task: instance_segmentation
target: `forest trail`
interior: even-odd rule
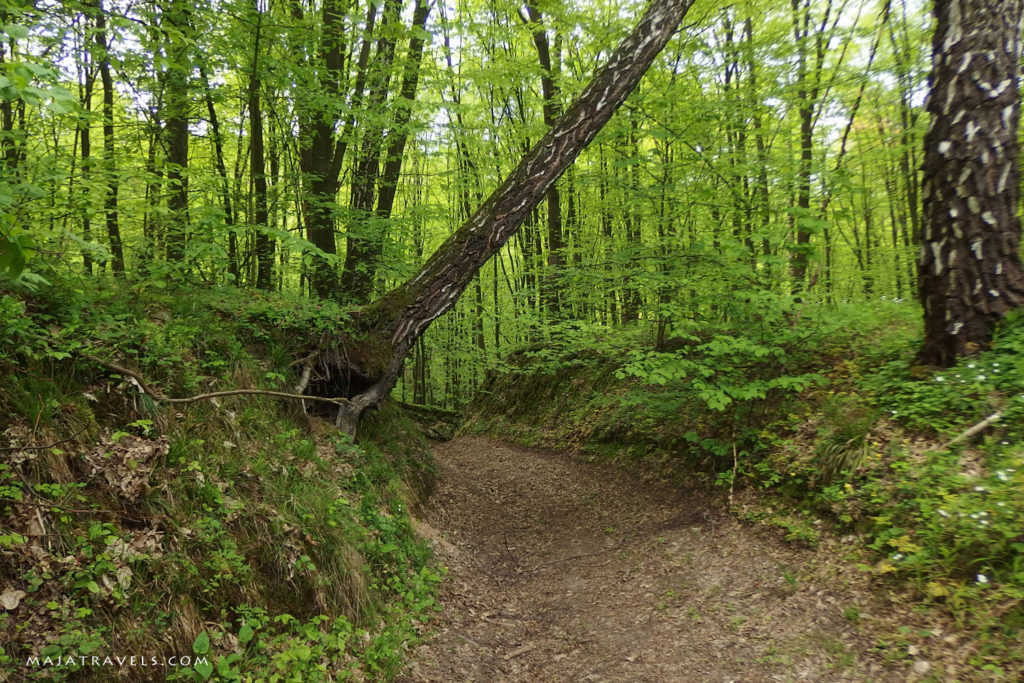
[[[839,544],[813,551],[791,547],[771,533],[739,522],[716,503],[712,492],[648,485],[620,469],[578,462],[567,455],[524,448],[481,437],[461,437],[435,447],[440,473],[438,488],[421,528],[450,572],[441,593],[442,610],[428,627],[431,634],[414,652],[401,681],[658,681],[903,681],[915,678],[909,661],[892,671],[866,654],[871,644],[858,625],[870,610],[885,610],[884,603],[873,604],[855,570],[843,571],[827,560],[841,554]]]

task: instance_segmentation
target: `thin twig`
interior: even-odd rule
[[[7,447],[0,448],[0,451],[14,451],[37,450],[46,450],[67,442],[73,440],[88,429],[88,426],[81,429],[70,437],[60,440],[48,445],[42,446],[29,446]]]
[[[733,436],[732,452],[733,454],[733,465],[734,465],[731,478],[728,499],[728,503],[731,508],[733,505],[734,489],[736,478],[738,471],[738,457],[735,439],[735,430]]]

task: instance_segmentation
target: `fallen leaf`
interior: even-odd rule
[[[5,610],[13,610],[17,608],[23,598],[27,595],[24,591],[7,589],[0,596],[0,605],[2,605]]]

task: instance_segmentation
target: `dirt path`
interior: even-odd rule
[[[857,626],[871,605],[847,574],[835,574],[824,559],[841,551],[839,547],[811,551],[794,548],[766,532],[740,523],[716,506],[708,492],[675,490],[645,484],[618,470],[577,462],[564,455],[522,448],[479,437],[461,437],[435,448],[442,475],[433,506],[422,527],[451,571],[442,594],[443,611],[431,624],[433,635],[413,653],[404,681],[684,681],[903,681],[915,678],[906,662],[897,670],[882,667],[867,654],[870,644]]]

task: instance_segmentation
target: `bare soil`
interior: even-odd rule
[[[873,640],[863,626],[872,613],[887,610],[887,602],[873,597],[862,576],[848,562],[838,561],[844,551],[841,540],[826,540],[816,551],[792,546],[772,530],[742,523],[726,510],[719,491],[687,490],[644,482],[620,468],[584,463],[565,454],[528,449],[480,437],[460,437],[435,448],[440,469],[439,488],[420,528],[451,572],[442,590],[442,611],[431,624],[431,634],[412,654],[402,681],[686,681],[904,681],[926,676],[930,663],[910,658],[887,664],[870,652]]]

